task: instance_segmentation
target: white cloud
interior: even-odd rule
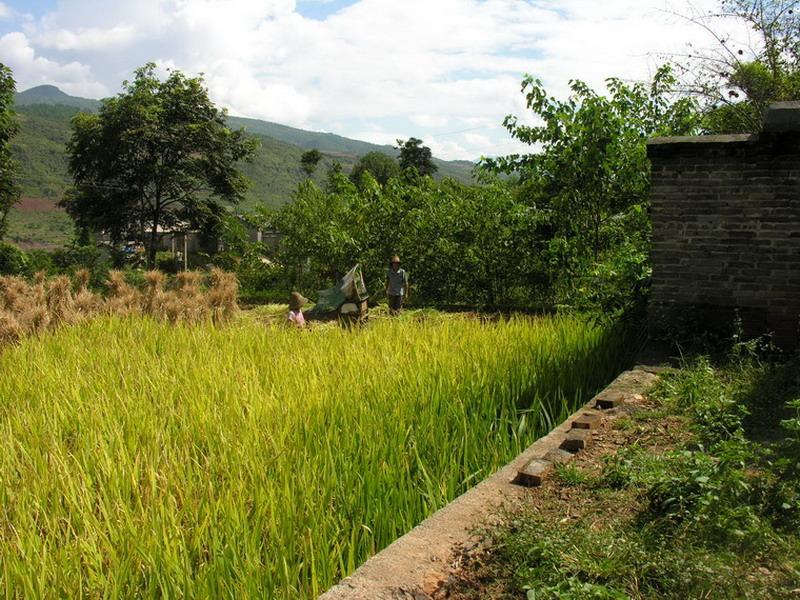
[[[62,64],[37,55],[24,33],[13,32],[0,37],[0,54],[3,58],[3,62],[12,68],[16,78],[18,89],[24,89],[35,85],[46,84],[55,84],[67,93],[92,97],[98,97],[108,94],[107,88],[93,79],[90,68],[76,61]]]
[[[311,113],[312,99],[289,83],[265,78],[258,78],[240,62],[228,59],[216,62],[206,69],[206,75],[211,95],[220,103],[231,108],[231,113],[241,116],[254,116],[271,121],[290,122],[300,126],[313,126],[309,119]]]
[[[474,133],[464,133],[463,138],[467,144],[471,147],[478,147],[489,148],[492,146],[492,142],[487,136]]]
[[[150,60],[191,73],[203,72],[213,98],[237,114],[339,133],[382,143],[394,143],[394,138],[421,137],[444,158],[473,158],[481,154],[496,154],[515,145],[498,125],[507,113],[524,115],[526,107],[518,86],[524,71],[542,78],[550,94],[565,95],[570,78],[580,78],[599,88],[608,75],[632,79],[648,78],[662,54],[684,50],[687,41],[701,41],[702,31],[669,14],[670,1],[678,2],[676,12],[686,12],[684,0],[449,0],[360,0],[319,21],[301,16],[296,0],[143,0],[114,3],[112,10],[106,0],[58,0],[57,10],[24,25],[25,33],[7,42],[23,55],[14,67],[20,81],[39,82],[48,77],[68,91],[97,96],[112,91],[140,65]],[[694,0],[699,10],[716,4],[718,0]],[[485,127],[485,131],[452,135],[452,131]],[[328,0],[300,0],[301,4]]]
[[[450,121],[450,116],[446,114],[414,114],[409,117],[413,124],[428,128],[433,127],[442,127],[447,126]]]
[[[0,2],[0,20],[3,20],[11,18],[13,14],[12,10],[4,3]]]
[[[358,130],[353,132],[352,136],[358,139],[381,145],[387,145],[396,146],[397,139],[408,139],[408,134],[398,131],[392,132],[377,128],[374,124],[363,130]]]
[[[425,142],[431,149],[434,156],[438,157],[468,159],[473,159],[478,156],[470,156],[468,148],[451,139],[440,140],[432,134],[425,135]]]
[[[124,46],[134,41],[137,36],[137,32],[135,28],[129,25],[118,25],[108,29],[92,28],[87,28],[76,30],[61,29],[41,37],[41,46],[48,48],[55,48],[61,51],[70,50],[109,49],[107,48],[119,45]]]

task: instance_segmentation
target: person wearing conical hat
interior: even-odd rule
[[[302,310],[302,307],[309,301],[297,291],[291,293],[289,300],[289,304],[288,323],[299,328],[305,327],[306,323]]]
[[[408,295],[408,278],[407,274],[401,265],[399,256],[395,255],[390,259],[390,266],[387,272],[387,276],[385,289],[389,302],[389,306],[390,314],[395,315],[399,313],[402,309],[403,303]]]

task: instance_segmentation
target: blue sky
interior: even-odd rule
[[[302,15],[308,18],[318,20],[324,20],[333,14],[346,7],[356,3],[356,0],[331,0],[326,2],[312,1],[302,1],[297,4],[297,11]]]
[[[203,73],[213,99],[233,113],[382,143],[394,143],[395,138],[420,137],[443,159],[469,159],[521,150],[500,125],[508,113],[527,117],[518,84],[526,72],[541,78],[553,95],[565,95],[570,78],[579,78],[600,89],[607,76],[646,80],[667,53],[683,51],[687,42],[702,43],[702,32],[669,12],[685,10],[682,0],[369,0],[5,0],[0,0],[0,61],[12,67],[20,90],[48,82],[71,94],[98,98],[119,92],[121,82],[149,60],[164,68],[177,68],[191,74]],[[693,0],[697,9],[717,6],[717,0]]]

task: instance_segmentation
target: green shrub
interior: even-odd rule
[[[28,252],[28,263],[27,267],[28,275],[32,275],[38,272],[43,272],[48,275],[55,275],[57,272],[51,253],[45,250],[35,249]]]
[[[96,289],[103,286],[109,270],[112,266],[112,255],[108,250],[99,248],[93,245],[80,245],[76,243],[61,249],[53,251],[51,255],[53,265],[56,272],[64,274],[72,274],[81,269],[87,269],[91,275],[90,283],[92,288]]]
[[[787,432],[789,441],[794,450],[800,451],[800,398],[787,402],[788,407],[793,410],[795,414],[790,418],[782,421],[782,426]]]
[[[175,275],[180,269],[181,271],[183,265],[181,260],[180,260],[169,251],[156,252],[156,268],[165,273]]]
[[[22,275],[27,272],[28,260],[24,251],[14,245],[0,241],[0,275]]]

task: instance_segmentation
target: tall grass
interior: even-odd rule
[[[597,329],[571,318],[514,319],[487,324],[465,318],[429,319],[423,322],[380,320],[357,332],[326,328],[303,332],[239,320],[229,327],[171,325],[140,317],[107,317],[26,340],[0,353],[0,589],[6,597],[312,597],[512,457],[616,373],[625,356],[621,333]],[[158,280],[151,282],[150,300],[155,301]]]

